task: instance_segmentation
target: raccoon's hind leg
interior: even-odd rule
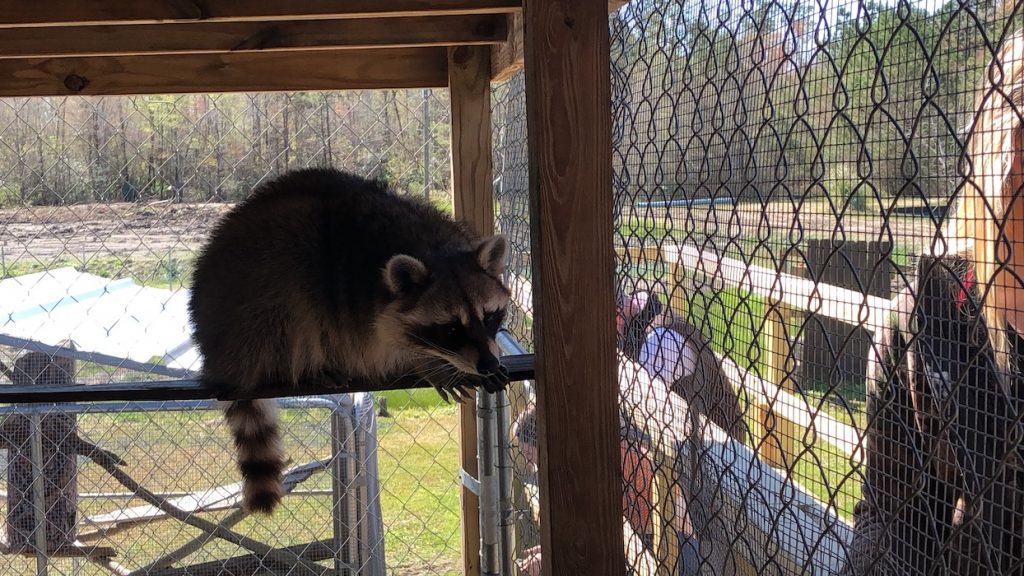
[[[238,465],[243,477],[243,507],[250,512],[270,514],[281,500],[284,493],[282,474],[285,463],[281,442],[276,405],[273,400],[266,399],[231,401],[225,410],[225,419],[234,437]]]

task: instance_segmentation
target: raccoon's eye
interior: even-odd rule
[[[456,350],[465,341],[465,329],[460,322],[456,320],[451,322],[434,324],[414,330],[414,333],[422,342],[439,349],[449,351]]]
[[[434,329],[435,339],[438,343],[445,347],[453,346],[463,334],[464,329],[461,323],[457,321],[453,321],[446,324],[439,325]]]

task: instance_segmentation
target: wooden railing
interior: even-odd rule
[[[767,563],[781,568],[783,573],[834,574],[845,560],[845,543],[849,541],[851,529],[831,505],[816,499],[788,475],[796,458],[795,442],[808,430],[853,460],[863,461],[857,428],[834,418],[796,391],[795,343],[785,327],[791,313],[817,314],[874,332],[884,324],[892,301],[720,256],[690,245],[665,245],[661,247],[617,247],[620,257],[628,255],[633,262],[665,266],[673,283],[699,274],[713,290],[731,288],[757,295],[766,301],[762,343],[768,368],[760,374],[739,366],[729,357],[716,353],[731,384],[746,394],[756,423],[751,446],[742,445],[706,419],[696,433],[684,401],[628,360],[622,359],[619,368],[631,371],[619,376],[630,383],[622,389],[623,412],[648,434],[655,463],[655,540],[652,553],[642,553],[631,546],[629,552],[641,574],[659,573],[678,562],[676,533],[668,528],[678,521],[671,487],[690,488],[696,479],[678,476],[680,465],[719,485],[725,510],[716,518],[729,520],[716,528],[716,536],[727,539],[716,548],[738,549],[741,556],[732,558],[741,572],[753,574]],[[524,311],[532,307],[532,289],[529,281],[520,277],[512,282],[513,298]],[[693,453],[695,432],[699,438],[700,454]]]
[[[671,392],[668,384],[654,377],[636,363],[619,356],[620,400],[624,419],[648,434],[646,446],[653,464],[652,495],[652,522],[655,533],[651,548],[646,550],[628,522],[624,524],[627,563],[641,576],[673,576],[679,573],[679,529],[684,519],[701,545],[702,561],[709,563],[701,573],[728,573],[728,565],[744,576],[764,573],[834,575],[846,561],[846,545],[851,539],[851,529],[838,515],[789,478],[786,473],[761,460],[750,447],[735,440],[717,425],[692,411],[683,398]],[[539,496],[534,486],[526,489],[536,519],[539,513]],[[679,491],[686,495],[680,507]]]
[[[752,449],[735,440],[708,419],[696,415],[681,397],[671,392],[669,386],[630,360],[619,357],[620,400],[625,417],[649,436],[649,447],[655,466],[653,497],[654,542],[652,547],[657,571],[650,574],[678,574],[677,515],[685,514],[695,536],[702,544],[702,556],[711,564],[709,573],[727,573],[727,566],[734,566],[743,574],[767,573],[829,575],[837,573],[845,561],[845,548],[851,537],[851,529],[838,515],[789,478],[785,472],[758,458]],[[679,510],[673,491],[676,486],[686,494],[686,510]]]
[[[813,429],[817,436],[850,458],[862,462],[864,456],[859,449],[859,434],[855,427],[837,420],[796,392],[796,356],[793,351],[795,342],[786,329],[792,315],[798,313],[822,316],[863,328],[872,333],[881,328],[891,307],[889,300],[822,283],[704,251],[695,246],[666,244],[662,247],[617,247],[621,257],[628,253],[633,261],[664,265],[668,271],[667,276],[674,282],[682,281],[687,274],[700,277],[712,289],[731,288],[757,295],[766,301],[762,342],[766,367],[761,374],[740,367],[727,356],[717,354],[728,377],[734,386],[748,395],[758,426],[754,436],[759,458],[783,468],[793,461],[795,440],[802,429]]]

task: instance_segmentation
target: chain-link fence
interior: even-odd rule
[[[1019,362],[1020,254],[1024,249],[1019,193],[1024,171],[1024,132],[1018,110],[1024,78],[1024,44],[1019,2],[725,2],[634,0],[610,16],[614,179],[624,491],[623,508],[628,564],[637,574],[1016,574],[1024,570]],[[526,345],[531,341],[525,116],[521,73],[494,90],[500,224],[516,245],[509,279],[518,298],[511,328]],[[511,440],[519,514],[516,551],[521,573],[533,573],[538,544],[536,485],[531,473],[536,442],[528,387],[514,389],[521,398]]]
[[[533,301],[531,285],[530,219],[529,206],[527,137],[524,80],[523,74],[519,73],[492,88],[492,124],[494,156],[494,190],[498,209],[496,230],[507,237],[509,244],[505,281],[513,296],[506,322],[506,328],[522,349],[533,352]],[[527,561],[532,557],[535,566],[540,543],[539,522],[539,486],[537,472],[537,428],[533,414],[535,399],[532,382],[512,382],[507,389],[509,430],[508,461],[511,465],[511,494],[505,495],[511,500],[513,549],[505,552],[514,559]]]
[[[410,91],[0,99],[0,359],[7,368],[0,384],[109,384],[188,378],[194,361],[175,347],[188,337],[186,303],[193,258],[215,221],[260,182],[293,168],[329,164],[385,179],[404,193],[423,195],[451,210],[448,96],[446,90]],[[4,406],[0,411],[0,461],[3,465],[0,572],[7,574],[323,574],[453,574],[461,571],[458,407],[442,403],[433,389],[281,400],[290,493],[271,519],[249,517],[239,510],[234,450],[218,407],[210,402],[163,401]]]
[[[1024,60],[1020,6],[1014,3],[952,2],[825,3],[634,0],[610,16],[616,243],[624,522],[629,568],[637,574],[1009,574],[1024,570],[1019,373],[1021,202],[1015,202],[1024,174],[1019,104]],[[217,217],[261,181],[290,168],[329,163],[386,178],[400,189],[449,205],[448,105],[443,90],[339,93],[0,100],[0,355],[11,381],[104,383],[176,378],[189,366],[172,345],[194,252]],[[235,476],[219,415],[209,404],[180,402],[3,407],[5,528],[0,566],[10,573],[98,574],[319,573],[320,567],[413,574],[458,573],[460,553],[457,411],[426,391],[289,400],[285,414],[294,489],[272,522],[243,518],[233,505]],[[526,350],[533,349],[524,81],[521,73],[493,89],[497,225],[512,241],[507,279],[516,302],[507,327]],[[516,571],[535,574],[540,543],[532,382],[512,384],[508,397]],[[61,360],[38,356],[63,345]]]

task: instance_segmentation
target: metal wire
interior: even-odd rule
[[[1024,567],[1020,467],[1021,409],[1016,372],[1020,354],[1015,293],[1022,286],[1016,253],[1024,248],[1016,202],[1024,177],[1019,100],[1024,80],[1024,40],[1019,3],[894,1],[886,3],[634,0],[610,16],[615,215],[620,327],[620,380],[627,559],[634,574],[1018,574]],[[520,297],[511,330],[525,343],[530,343],[528,183],[522,74],[493,91],[501,228],[515,239],[510,278]],[[538,544],[531,453],[537,441],[526,407],[533,397],[523,388],[510,435],[520,516],[515,555],[523,565]]]

